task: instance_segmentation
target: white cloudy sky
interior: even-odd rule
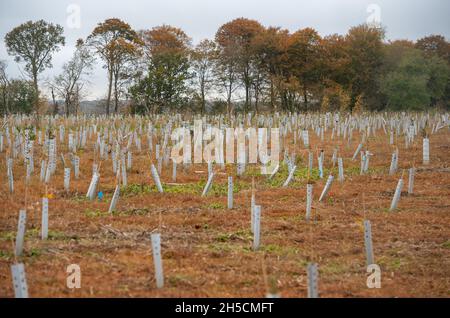
[[[450,1],[446,0],[226,0],[220,1],[206,0],[55,0],[0,0],[0,60],[8,60],[8,73],[13,77],[20,77],[22,65],[18,65],[7,53],[3,41],[5,34],[14,27],[26,21],[42,19],[62,25],[65,30],[66,46],[53,57],[53,68],[42,73],[40,80],[42,83],[60,72],[62,64],[70,58],[77,38],[86,38],[98,22],[111,17],[115,17],[125,20],[136,30],[149,28],[165,23],[182,28],[196,43],[205,38],[212,38],[220,25],[238,17],[257,19],[265,26],[279,26],[293,31],[306,27],[313,27],[322,35],[336,33],[345,34],[350,27],[363,23],[374,13],[367,12],[370,4],[378,5],[381,22],[387,29],[387,39],[407,39],[414,40],[430,34],[441,34],[450,40]],[[102,98],[106,91],[106,74],[99,61],[94,73],[90,79],[89,98]],[[71,4],[79,5],[81,28],[70,28],[68,21],[71,12],[67,12]]]

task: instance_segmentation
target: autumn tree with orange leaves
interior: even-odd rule
[[[255,58],[254,41],[257,36],[264,31],[264,27],[257,21],[243,18],[238,18],[221,26],[217,32],[215,37],[219,47],[220,57],[220,61],[224,70],[229,74],[228,79],[228,91],[227,89],[228,102],[230,102],[231,92],[233,86],[231,81],[237,79],[231,74],[237,74],[245,90],[245,100],[244,109],[248,111],[251,103],[251,90],[253,81],[255,78],[254,67],[255,69]]]
[[[106,112],[109,116],[112,90],[114,85],[115,91],[115,104],[114,111],[117,112],[118,110],[119,99],[118,84],[120,80],[120,74],[127,64],[134,60],[140,51],[140,48],[143,43],[137,33],[132,29],[130,25],[116,18],[111,18],[97,25],[87,39],[87,44],[92,47],[105,63],[105,67],[108,75],[108,89],[106,103]]]
[[[288,62],[293,75],[297,81],[299,86],[303,100],[304,110],[308,112],[308,102],[310,94],[315,90],[321,82],[324,76],[323,67],[323,57],[322,40],[317,31],[311,28],[306,28],[293,33],[290,38],[290,42],[287,54],[288,54]]]
[[[238,111],[319,111],[377,111],[387,109],[427,109],[435,107],[450,107],[450,44],[444,36],[431,35],[415,41],[402,40],[386,41],[384,29],[372,25],[364,24],[353,27],[345,34],[320,35],[314,28],[305,28],[292,32],[278,27],[266,26],[255,20],[243,18],[237,18],[220,26],[212,39],[206,39],[193,46],[191,38],[181,29],[167,24],[136,32],[127,23],[114,17],[98,24],[86,40],[86,45],[103,59],[108,78],[106,113],[110,114],[111,98],[114,97],[114,111],[118,113],[121,98],[125,92],[131,100],[132,111],[143,113],[186,110],[200,110],[202,114],[213,108],[220,109],[229,115]],[[33,79],[37,91],[37,75],[51,65],[51,54],[57,51],[64,42],[62,27],[51,25],[44,21],[36,23],[29,22],[10,31],[5,39],[9,54],[26,63],[25,70]],[[0,112],[9,110],[10,101],[7,97],[7,85],[4,80],[1,88]],[[28,110],[33,108],[25,98],[23,109]],[[36,44],[34,54],[28,48],[28,42]],[[7,73],[1,76],[9,80]]]
[[[283,100],[282,96],[286,94],[285,93],[283,82],[287,79],[288,68],[287,64],[288,60],[287,50],[289,45],[289,39],[290,35],[288,30],[273,27],[269,27],[257,35],[253,41],[256,59],[260,72],[264,75],[268,85],[268,99],[271,109],[277,109],[279,104],[276,100]]]

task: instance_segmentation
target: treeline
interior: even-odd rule
[[[435,107],[450,108],[450,44],[443,36],[433,35],[414,42],[406,40],[386,41],[384,29],[364,24],[351,28],[346,35],[321,36],[311,27],[292,32],[278,27],[265,27],[257,21],[243,18],[236,19],[221,26],[212,40],[207,39],[194,46],[190,37],[181,29],[167,25],[158,26],[148,30],[135,31],[123,20],[112,18],[98,24],[87,38],[78,40],[72,59],[65,64],[61,73],[48,83],[53,99],[53,112],[58,108],[55,96],[63,100],[65,114],[76,113],[96,57],[102,61],[108,77],[105,104],[105,113],[120,112],[123,99],[132,113],[152,113],[183,110],[223,112],[273,110],[296,111],[332,111],[426,110]],[[23,62],[30,81],[10,80],[6,74],[4,62],[0,70],[0,108],[2,112],[19,112],[40,111],[38,75],[51,65],[51,55],[65,44],[62,27],[41,20],[20,25],[9,32],[5,38],[7,50],[18,62]]]

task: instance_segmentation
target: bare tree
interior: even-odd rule
[[[133,45],[127,45],[126,43],[122,43],[116,50],[116,62],[113,66],[113,73],[114,81],[113,79],[114,93],[114,111],[116,114],[119,110],[119,104],[120,96],[125,94],[127,91],[127,87],[132,84],[132,79],[136,76],[137,68],[138,70],[139,59],[143,54],[139,46]]]
[[[218,60],[217,58],[216,62],[216,66],[214,70],[215,74],[215,78],[217,79],[216,84],[219,91],[225,92],[227,104],[227,113],[229,117],[233,111],[232,102],[233,93],[239,88],[239,80],[238,65],[232,53],[224,51],[219,54]]]
[[[57,91],[57,95],[63,99],[65,104],[65,114],[68,115],[72,112],[77,113],[79,101],[80,92],[83,88],[86,81],[85,77],[90,74],[93,65],[94,59],[88,49],[81,39],[77,41],[76,50],[71,60],[64,64],[62,73],[56,77],[50,85]]]
[[[6,115],[7,114],[9,114],[9,97],[8,90],[10,83],[6,73],[6,69],[7,65],[5,61],[0,61],[0,84],[2,103],[4,107]]]
[[[197,93],[201,103],[201,111],[203,115],[206,109],[206,95],[208,91],[211,87],[213,83],[213,72],[215,60],[216,60],[217,52],[216,46],[214,42],[209,40],[204,40],[199,43],[191,53],[191,65],[194,72],[193,83],[198,93]]]

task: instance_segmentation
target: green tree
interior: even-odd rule
[[[38,83],[38,75],[47,68],[52,67],[52,54],[60,49],[65,43],[65,39],[63,35],[63,28],[59,25],[55,25],[42,20],[34,22],[29,21],[18,26],[5,35],[5,42],[8,54],[14,56],[16,61],[25,63],[25,71],[29,76],[33,82],[35,94],[35,108],[38,113],[39,90]]]
[[[450,64],[450,43],[446,41],[445,37],[438,35],[431,35],[418,40],[415,46],[422,51],[428,56],[436,55],[443,59]]]
[[[450,100],[449,99],[450,78],[450,65],[443,59],[437,56],[433,56],[427,59],[427,63],[429,68],[429,80],[427,84],[427,87],[430,93],[431,101],[431,106],[436,106],[441,101],[445,103],[449,104]]]
[[[0,86],[0,94],[3,98],[0,100],[0,111],[3,113],[23,113],[28,114],[32,112],[35,101],[35,95],[36,95],[33,81],[19,80],[14,79],[9,81],[7,86]],[[7,101],[7,106],[4,101]]]
[[[409,49],[403,54],[395,67],[380,81],[381,91],[387,98],[387,108],[394,110],[401,110],[405,109],[422,110],[434,105],[436,100],[439,100],[444,94],[445,88],[450,77],[450,70],[448,65],[441,59],[437,57],[431,58],[426,58],[419,50],[413,49]]]
[[[143,32],[143,37],[145,45],[145,51],[147,59],[147,74],[142,78],[137,80],[137,83],[130,88],[130,93],[135,102],[138,106],[146,111],[151,111],[155,112],[181,106],[186,98],[187,88],[187,82],[191,78],[189,56],[191,40],[181,29],[166,25],[162,25]]]
[[[431,35],[418,40],[416,44],[416,48],[420,49],[425,53],[427,57],[433,58],[434,57],[438,57],[446,61],[449,66],[450,64],[450,44],[443,36],[439,35]],[[450,80],[445,89],[444,95],[440,100],[447,104],[447,107],[450,107]],[[432,101],[436,103],[440,101],[438,101],[435,99]]]

